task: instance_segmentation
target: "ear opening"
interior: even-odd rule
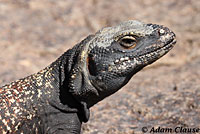
[[[94,60],[93,56],[89,54],[87,58],[87,64],[88,70],[90,75],[95,76],[97,75],[97,70]]]

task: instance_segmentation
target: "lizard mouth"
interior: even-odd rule
[[[151,46],[146,48],[147,51],[138,55],[139,56],[135,58],[139,61],[147,62],[148,63],[153,62],[163,56],[173,48],[173,47],[176,43],[176,38],[175,34],[171,31],[167,31],[169,32],[165,34],[160,36],[160,39],[153,45],[149,45]]]

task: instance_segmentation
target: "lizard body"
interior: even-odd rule
[[[128,21],[122,23],[117,26],[104,28],[93,35],[90,35],[85,39],[67,51],[49,66],[37,73],[16,81],[10,83],[0,88],[0,133],[5,134],[59,134],[79,134],[81,129],[82,122],[87,122],[89,118],[89,108],[91,107],[108,96],[116,92],[128,82],[134,74],[141,70],[144,67],[152,63],[167,53],[174,45],[176,43],[175,34],[166,27],[154,24],[147,24],[137,21]]]

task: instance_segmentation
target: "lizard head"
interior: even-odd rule
[[[99,101],[115,92],[125,85],[130,80],[132,76],[144,67],[152,63],[157,60],[168,52],[174,45],[176,43],[175,34],[166,27],[160,25],[152,24],[147,24],[137,21],[129,21],[121,23],[117,26],[104,28],[99,31],[88,40],[84,44],[81,51],[80,58],[81,63],[79,65],[76,70],[81,70],[74,73],[79,72],[78,76],[79,80],[75,84],[74,80],[72,84],[80,88],[72,91],[74,95],[78,96],[82,95],[81,99],[87,103],[88,107],[90,107]]]
[[[129,21],[121,24],[115,27],[111,27],[103,29],[98,32],[95,37],[91,42],[88,50],[87,65],[90,78],[92,85],[97,89],[101,91],[106,92],[105,94],[111,94],[119,89],[127,83],[133,75],[147,65],[152,63],[167,53],[174,45],[176,41],[175,38],[175,34],[167,28],[163,26],[152,24],[145,24],[141,22],[135,21]]]

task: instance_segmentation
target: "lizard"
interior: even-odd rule
[[[3,134],[81,134],[81,126],[83,122],[87,122],[89,119],[91,107],[100,101],[116,92],[129,82],[132,76],[148,65],[154,62],[171,50],[176,42],[176,36],[170,29],[165,26],[133,20],[129,20],[121,23],[116,26],[103,28],[94,34],[90,35],[60,56],[57,60],[39,72],[18,80],[12,82],[0,88],[0,133]]]

